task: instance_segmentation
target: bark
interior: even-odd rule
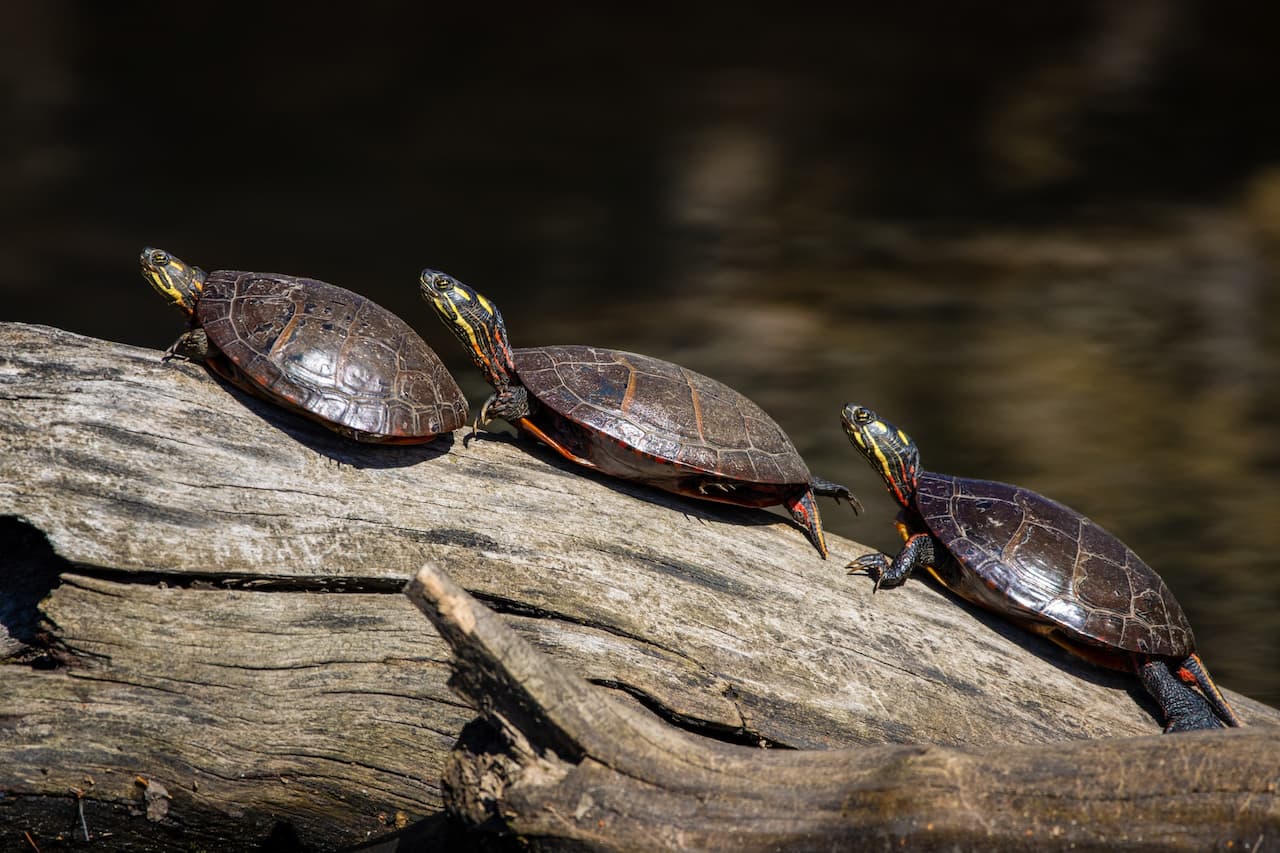
[[[1047,744],[1066,740],[1156,733],[1159,727],[1133,678],[1093,669],[919,581],[873,598],[867,578],[844,575],[843,564],[867,549],[831,535],[832,560],[821,562],[795,526],[779,514],[707,504],[584,474],[535,447],[503,436],[451,437],[417,448],[361,446],[216,382],[198,365],[160,361],[160,353],[35,326],[0,323],[0,821],[9,835],[81,837],[80,805],[91,833],[110,831],[119,847],[168,849],[178,840],[219,848],[256,847],[267,835],[325,848],[354,843],[441,813],[441,772],[472,712],[448,690],[449,650],[398,591],[427,560],[441,567],[524,638],[606,694],[689,732],[733,743],[814,749],[890,744]],[[1277,711],[1231,695],[1246,722],[1276,723]],[[848,510],[824,501],[826,515]]]

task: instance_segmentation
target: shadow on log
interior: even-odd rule
[[[359,843],[410,825],[437,826],[443,806],[442,774],[472,712],[447,686],[450,652],[400,591],[423,563],[439,565],[523,639],[590,683],[590,690],[707,741],[811,750],[899,744],[955,746],[1060,744],[1063,740],[1153,734],[1160,730],[1134,679],[1089,668],[1044,642],[954,602],[923,581],[872,599],[870,582],[840,568],[867,548],[831,535],[832,560],[820,561],[794,524],[777,514],[702,503],[587,475],[530,446],[497,436],[403,448],[358,446],[300,418],[223,387],[197,365],[160,361],[161,353],[36,326],[0,322],[0,835],[43,842],[109,834],[115,849],[256,849],[267,839],[325,850]],[[1231,693],[1236,710],[1255,728],[1277,723],[1280,712]]]
[[[767,750],[724,744],[678,731],[644,712],[609,699],[532,647],[434,566],[426,566],[405,591],[451,645],[457,661],[452,686],[482,713],[488,727],[471,727],[446,771],[447,805],[475,825],[518,837],[539,850],[816,850],[882,848],[1035,849],[1146,848],[1166,850],[1256,849],[1280,832],[1280,739],[1270,727],[1022,747],[974,748],[903,746],[820,751]]]

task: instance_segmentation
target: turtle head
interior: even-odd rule
[[[206,273],[198,267],[191,266],[162,249],[147,247],[141,252],[140,261],[142,275],[170,303],[189,316],[194,313],[195,305],[205,283]]]
[[[915,491],[917,478],[920,468],[920,456],[917,446],[904,431],[879,417],[873,410],[847,403],[842,412],[843,427],[852,444],[860,450],[875,470],[882,476],[895,499],[903,506],[908,506]]]
[[[484,373],[488,383],[500,390],[510,385],[515,372],[513,355],[509,346],[504,321],[497,307],[474,289],[447,274],[426,268],[420,275],[420,289],[423,298],[434,307],[439,317],[463,344],[474,362]]]

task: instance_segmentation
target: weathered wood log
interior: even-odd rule
[[[428,563],[405,590],[452,647],[456,660],[455,686],[490,726],[473,728],[446,770],[448,805],[476,825],[504,832],[542,850],[815,850],[881,848],[1018,849],[1146,848],[1163,850],[1256,849],[1260,841],[1280,831],[1280,736],[1268,727],[1027,746],[971,748],[928,746],[863,747],[839,750],[761,750],[682,733],[646,712],[605,697],[524,640],[435,566]]]
[[[398,591],[420,564],[431,558],[535,644],[595,685],[685,729],[740,743],[815,749],[889,743],[1024,744],[1158,732],[1158,724],[1131,678],[1095,670],[919,582],[874,598],[866,578],[844,576],[843,563],[867,549],[833,535],[833,560],[821,562],[791,522],[777,514],[707,504],[582,474],[533,446],[493,435],[413,447],[364,447],[217,383],[199,365],[160,361],[160,353],[35,326],[0,324],[0,766],[0,822],[7,832],[81,835],[80,804],[89,830],[162,848],[181,838],[220,848],[253,847],[272,831],[324,848],[354,842],[441,811],[440,775],[462,727],[474,715],[447,690],[448,650]],[[168,813],[148,822],[140,776],[164,786]],[[1238,710],[1251,724],[1280,720],[1277,711],[1233,695]]]

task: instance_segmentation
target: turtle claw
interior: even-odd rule
[[[856,514],[862,514],[864,509],[861,502],[848,487],[819,477],[812,477],[810,485],[816,495],[830,497],[838,503],[842,499],[846,501]]]
[[[879,590],[889,564],[887,556],[880,553],[870,553],[856,559],[847,564],[847,575],[852,575],[863,571],[874,580],[873,593]]]
[[[486,427],[490,420],[488,413],[490,406],[494,401],[495,397],[491,395],[484,403],[476,417],[471,424],[471,430],[464,439],[464,446],[477,435],[482,425]]]
[[[837,504],[843,499],[850,507],[856,515],[861,515],[864,511],[863,505],[856,495],[846,489],[839,493],[830,495]]]
[[[185,335],[172,343],[164,352],[161,359],[162,363],[166,363],[171,360],[180,358],[184,360],[188,360],[187,356],[179,351],[179,346],[185,343]]]
[[[212,356],[213,350],[208,338],[207,334],[203,328],[189,329],[177,338],[163,354],[161,361],[165,363],[173,359],[180,359],[188,361],[206,361]]]

